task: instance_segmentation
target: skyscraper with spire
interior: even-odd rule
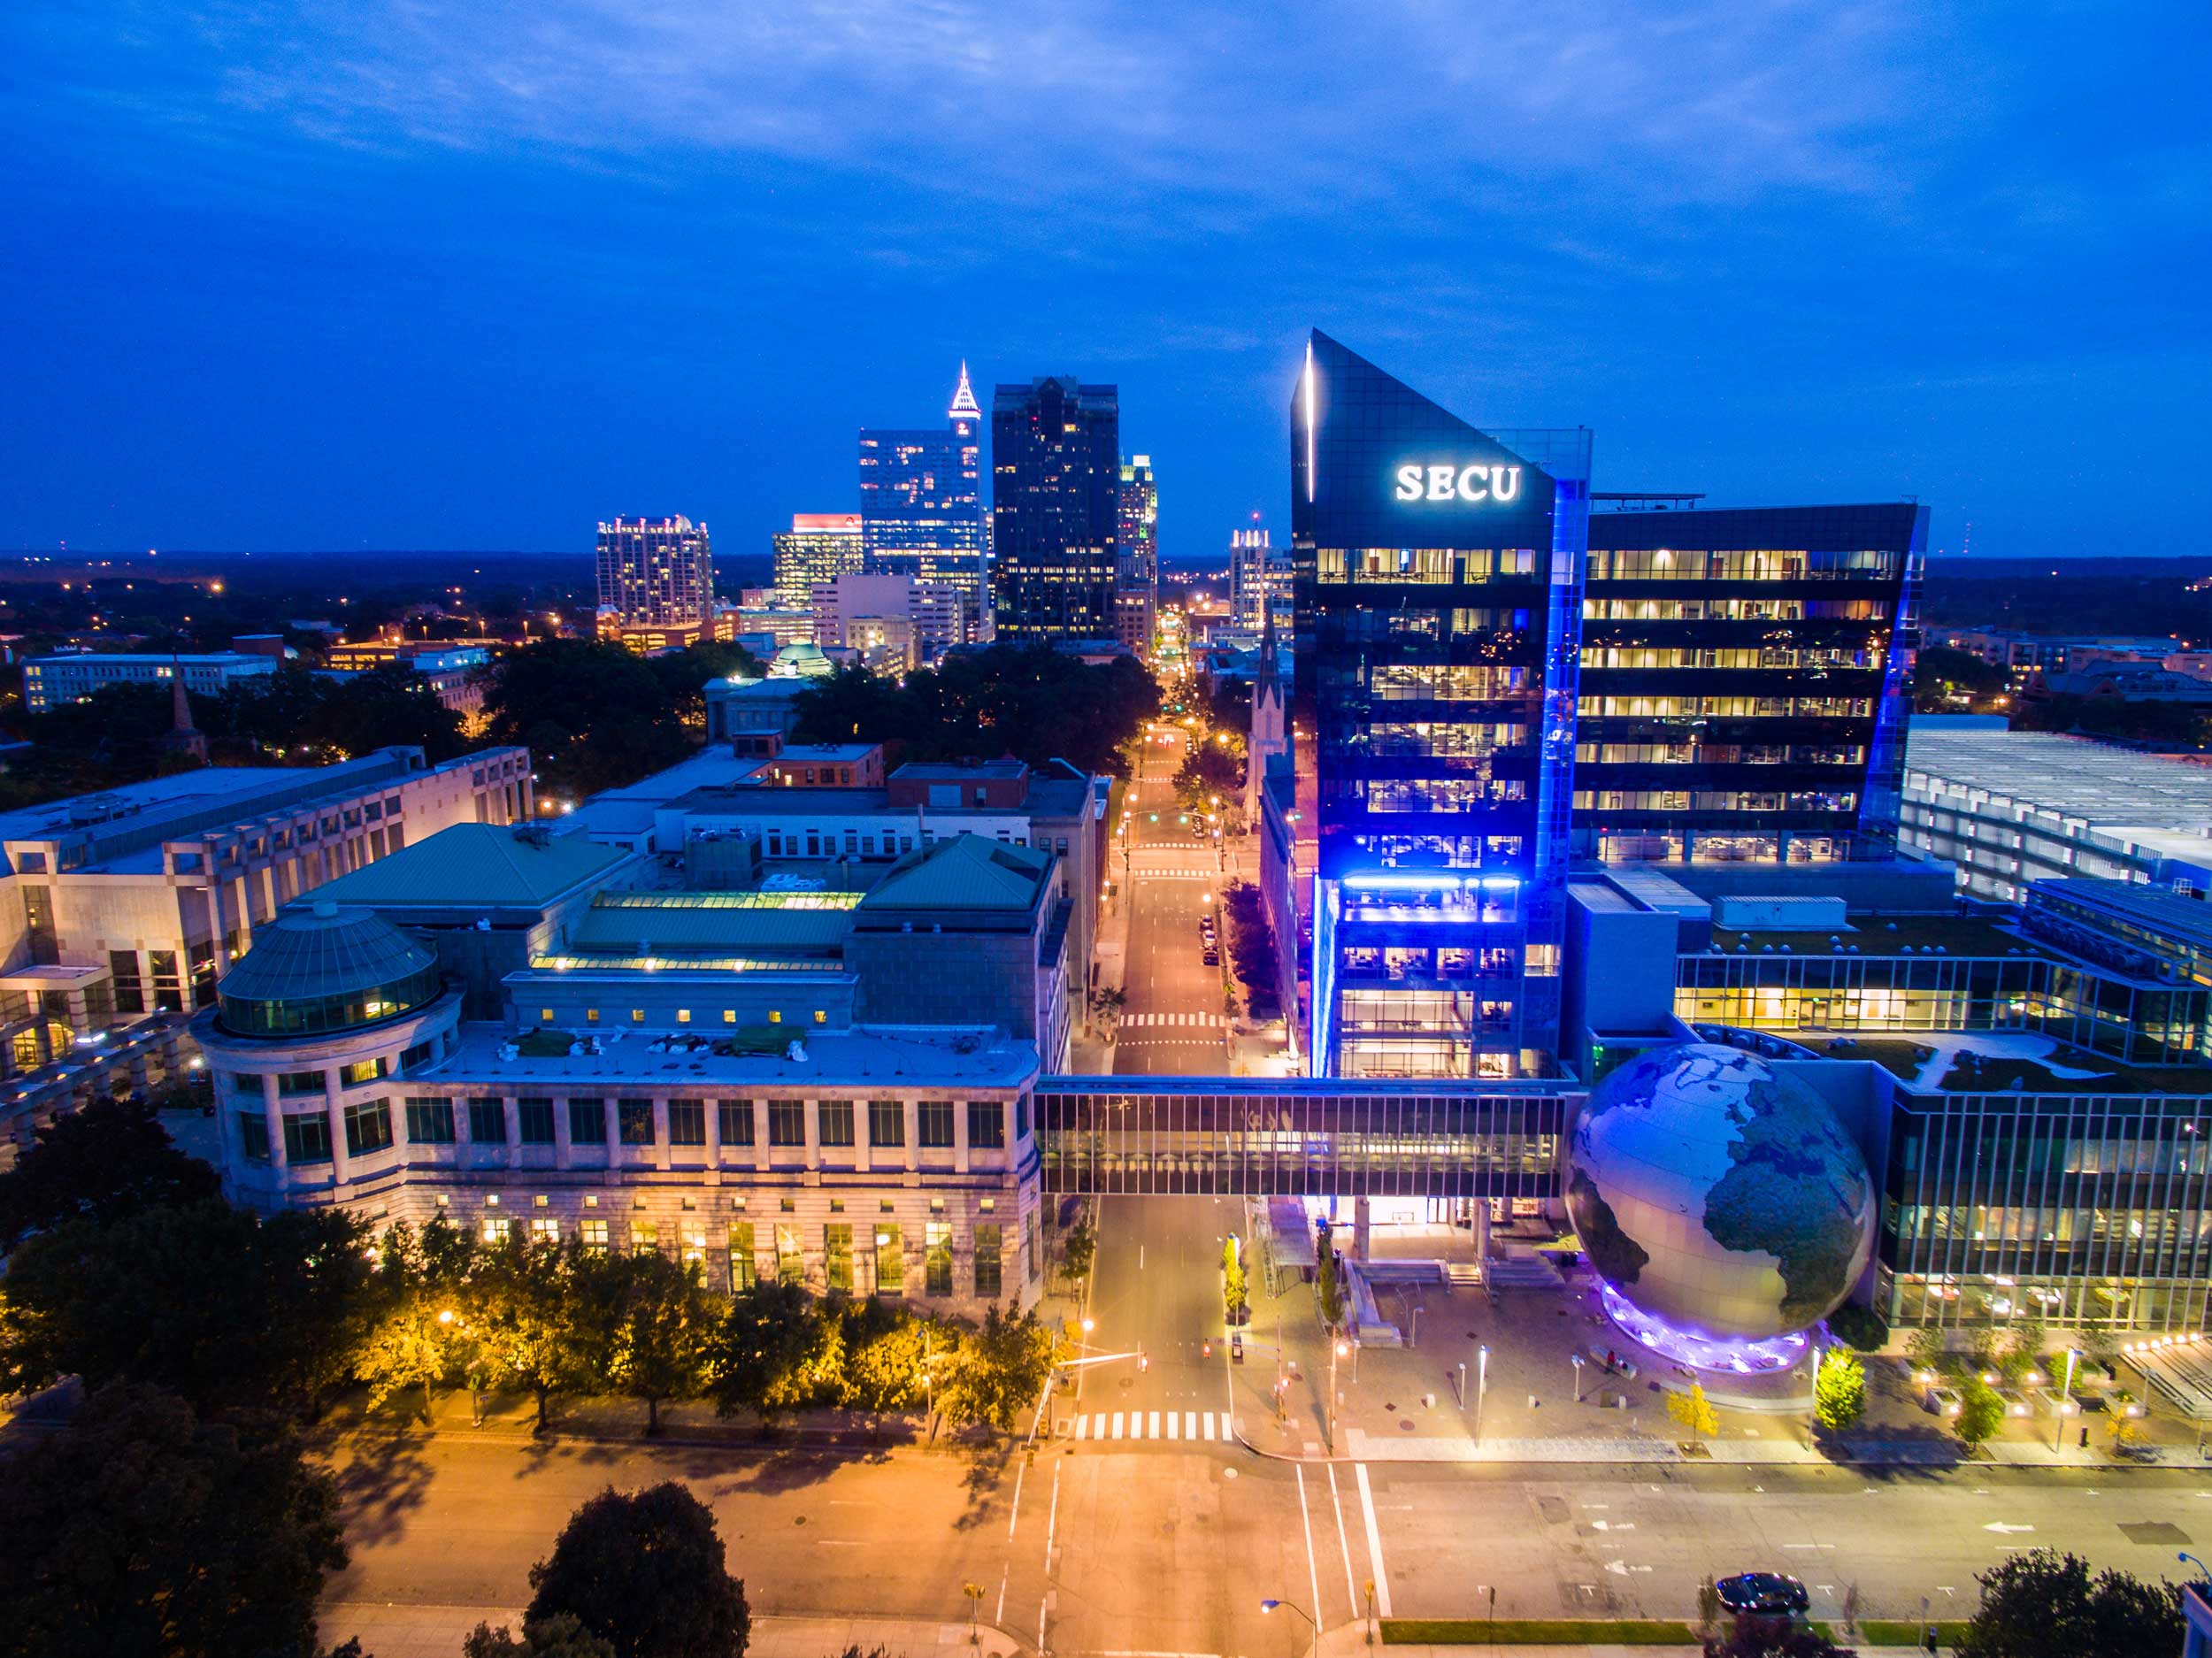
[[[972,638],[987,637],[991,608],[987,550],[980,487],[982,417],[963,361],[944,428],[862,428],[858,437],[858,469],[863,538],[869,573],[898,575],[959,589]]]

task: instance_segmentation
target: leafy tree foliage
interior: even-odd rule
[[[1244,745],[1240,737],[1225,744],[1210,739],[1195,741],[1175,777],[1173,784],[1179,802],[1187,810],[1197,814],[1210,810],[1210,802],[1217,797],[1225,810],[1240,799],[1245,781]]]
[[[150,1101],[134,1099],[97,1101],[40,1127],[14,1168],[0,1175],[0,1248],[11,1248],[27,1234],[79,1217],[104,1223],[164,1204],[188,1203],[216,1195],[220,1179],[210,1166],[175,1148]]]
[[[1863,1365],[1850,1351],[1831,1350],[1823,1359],[1815,1389],[1815,1416],[1821,1427],[1838,1432],[1855,1424],[1864,1413],[1866,1388]]]
[[[266,1417],[235,1424],[203,1422],[182,1399],[150,1387],[120,1385],[96,1391],[60,1433],[30,1439],[10,1458],[0,1496],[0,1658],[110,1658],[116,1654],[160,1654],[169,1658],[314,1653],[315,1612],[326,1574],[345,1565],[335,1487],[328,1474],[305,1465],[287,1431]]]
[[[571,1257],[571,1276],[575,1289],[576,1321],[591,1371],[612,1387],[647,1403],[649,1435],[659,1432],[658,1410],[662,1402],[695,1395],[705,1378],[708,1347],[716,1322],[714,1299],[705,1288],[697,1263],[680,1263],[654,1249],[628,1255],[588,1254]]]
[[[1668,1392],[1665,1401],[1668,1414],[1692,1442],[1701,1444],[1719,1429],[1717,1415],[1699,1383],[1693,1381],[1687,1392]]]
[[[1248,1288],[1241,1250],[1237,1240],[1233,1238],[1225,1240],[1223,1250],[1223,1293],[1226,1316],[1233,1322],[1248,1301]]]
[[[348,1376],[375,1313],[363,1229],[336,1209],[287,1210],[264,1221],[213,1199],[188,1206],[150,1209],[108,1223],[74,1220],[28,1240],[12,1255],[0,1297],[0,1389],[25,1392],[75,1373],[94,1388],[123,1379],[168,1386],[204,1410],[235,1406],[304,1409]]]
[[[2003,1419],[2005,1406],[2001,1397],[1975,1373],[1969,1373],[1960,1384],[1961,1403],[1959,1414],[1954,1424],[1954,1431],[1962,1444],[1972,1450],[1994,1434]]]
[[[588,1631],[572,1614],[562,1613],[525,1623],[523,1637],[518,1641],[504,1626],[495,1630],[481,1622],[464,1640],[463,1658],[614,1658],[614,1648],[607,1640]]]
[[[764,1420],[813,1401],[824,1383],[825,1309],[802,1286],[774,1280],[760,1282],[732,1299],[710,1341],[710,1389],[720,1415],[728,1416],[748,1409]],[[872,1373],[867,1386],[879,1396],[890,1391],[887,1378]]]
[[[1159,707],[1159,687],[1141,664],[1125,657],[1096,668],[1051,649],[1006,644],[950,656],[937,668],[917,671],[902,685],[865,673],[841,672],[807,691],[799,699],[794,740],[802,742],[879,741],[895,746],[903,759],[945,761],[1011,754],[1039,769],[1061,757],[1093,773],[1125,771],[1120,748]]]
[[[1055,1338],[1030,1310],[1013,1314],[991,1307],[979,1332],[958,1348],[935,1391],[936,1402],[947,1419],[956,1424],[985,1424],[1005,1432],[1014,1432],[1020,1412],[1036,1401],[1058,1356]]]
[[[1969,651],[1941,646],[1924,646],[1916,658],[1913,685],[1916,710],[1926,712],[1943,711],[1951,707],[1954,697],[1965,696],[1978,703],[2006,694],[2010,689],[2008,671]]]
[[[2178,1588],[2166,1582],[2154,1585],[2110,1569],[2092,1577],[2087,1562],[2071,1554],[2040,1549],[2015,1554],[1979,1576],[1981,1600],[1955,1650],[1959,1658],[2128,1658],[2180,1651],[2185,1630]]]
[[[1223,910],[1231,962],[1239,981],[1245,986],[1249,1009],[1254,1017],[1266,1020],[1280,1014],[1274,940],[1257,887],[1248,882],[1239,880],[1229,883],[1223,892]]]
[[[534,1431],[543,1434],[549,1427],[553,1396],[588,1384],[591,1375],[580,1337],[575,1268],[583,1248],[572,1240],[565,1249],[555,1243],[513,1240],[480,1256],[469,1291],[470,1320],[485,1371],[485,1386],[519,1386],[531,1393],[538,1410]]]
[[[1062,1254],[1064,1270],[1070,1279],[1079,1283],[1089,1275],[1095,1257],[1096,1236],[1087,1221],[1079,1221],[1069,1232],[1063,1244]]]
[[[532,1567],[533,1598],[526,1616],[526,1630],[565,1613],[584,1631],[605,1642],[617,1658],[741,1658],[749,1635],[749,1616],[742,1583],[730,1576],[713,1514],[682,1485],[671,1481],[627,1495],[609,1488],[580,1507],[560,1535],[550,1557]]]
[[[925,1397],[921,1379],[929,1347],[946,1351],[957,1340],[953,1332],[937,1330],[879,1300],[870,1298],[844,1308],[841,1337],[842,1362],[839,1383],[841,1402],[870,1412],[906,1409]]]
[[[490,735],[496,741],[526,743],[532,749],[544,793],[574,798],[628,783],[682,760],[691,752],[691,741],[672,704],[667,679],[643,658],[614,643],[595,639],[550,639],[510,652],[498,664],[486,692],[485,710]]]
[[[393,1224],[379,1241],[377,1268],[370,1292],[380,1311],[355,1364],[357,1377],[368,1385],[372,1408],[419,1388],[420,1414],[426,1425],[433,1420],[434,1387],[449,1380],[459,1366],[467,1321],[461,1308],[474,1254],[473,1241],[442,1217],[435,1217],[419,1232],[403,1223]]]
[[[1854,1658],[1853,1649],[1837,1646],[1817,1631],[1776,1618],[1745,1617],[1739,1620],[1734,1630],[1725,1636],[1709,1639],[1705,1644],[1706,1658]]]

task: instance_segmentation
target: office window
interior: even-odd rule
[[[319,1070],[280,1073],[278,1080],[278,1090],[280,1095],[322,1093],[325,1086],[324,1075]]]
[[[606,1136],[606,1118],[604,1100],[589,1098],[571,1098],[567,1103],[570,1125],[570,1136],[572,1146],[603,1146]]]
[[[411,1144],[449,1144],[455,1140],[455,1125],[451,1101],[448,1099],[431,1097],[410,1097],[405,1103],[408,1138]]]
[[[826,1024],[827,1016],[826,1009],[814,1009],[812,1016],[813,1023],[818,1025],[823,1025]]]
[[[950,1226],[949,1223],[931,1222],[926,1225],[925,1291],[930,1296],[949,1296],[953,1292],[953,1269]]]
[[[779,1278],[786,1284],[803,1285],[805,1278],[804,1258],[799,1227],[795,1224],[778,1223],[775,1227],[775,1242]]]
[[[904,1278],[901,1230],[897,1223],[879,1221],[873,1228],[875,1286],[875,1293],[894,1296],[903,1295]]]
[[[1025,1282],[1033,1282],[1038,1275],[1038,1253],[1037,1217],[1033,1212],[1024,1217],[1024,1240],[1023,1265]]]
[[[646,1219],[634,1219],[631,1227],[631,1236],[633,1253],[640,1255],[657,1252],[659,1248],[659,1230],[657,1222]]]
[[[585,1017],[588,1024],[595,1025],[601,1022],[601,1013],[599,1009],[595,1008],[586,1009]]]
[[[754,1287],[757,1281],[754,1224],[749,1221],[735,1221],[730,1226],[729,1243],[731,1288],[733,1293],[741,1293]]]
[[[805,1105],[802,1100],[772,1100],[769,1103],[769,1143],[771,1147],[803,1147],[805,1142]]]
[[[646,1017],[645,1010],[641,1008],[633,1008],[630,1011],[630,1022],[634,1025],[642,1025],[645,1021]]]
[[[984,1299],[995,1299],[1001,1294],[1002,1279],[1002,1229],[996,1223],[979,1224],[974,1230],[974,1280],[976,1296]]]
[[[904,1145],[904,1114],[902,1103],[896,1100],[879,1100],[869,1101],[871,1146],[878,1148],[900,1147]]]
[[[270,1159],[270,1143],[265,1116],[262,1111],[240,1111],[236,1117],[242,1153],[250,1161],[266,1163]]]
[[[411,1073],[419,1068],[432,1062],[435,1056],[435,1043],[431,1040],[426,1040],[403,1050],[400,1059],[403,1073]]]
[[[767,1015],[768,1023],[772,1025],[779,1025],[782,1022],[782,1016],[780,1009],[770,1009]]]
[[[719,1101],[719,1136],[722,1146],[752,1146],[754,1140],[754,1108],[749,1100]]]
[[[511,1218],[501,1216],[487,1216],[481,1223],[481,1240],[488,1246],[496,1247],[505,1245],[511,1237]]]
[[[109,955],[114,1005],[119,1013],[141,1014],[147,1010],[139,955],[134,951],[111,951]]]
[[[381,1056],[357,1062],[342,1068],[341,1079],[345,1086],[352,1086],[372,1082],[382,1078],[387,1073],[387,1062]]]
[[[675,1013],[676,1022],[680,1025],[688,1025],[691,1021],[691,1011],[687,1009],[678,1009]]]
[[[479,1144],[504,1145],[507,1135],[504,1106],[501,1099],[491,1097],[473,1097],[468,1101],[472,1140]]]
[[[629,1146],[651,1146],[654,1142],[654,1129],[651,1101],[645,1099],[626,1098],[618,1101],[619,1135],[621,1143]]]
[[[555,1020],[555,1010],[548,1006],[540,1009],[540,1024],[549,1025]]]
[[[999,1149],[1004,1147],[1005,1112],[1002,1104],[998,1101],[968,1101],[968,1140],[971,1149]]]
[[[549,1145],[555,1143],[555,1118],[553,1100],[546,1097],[522,1097],[518,1102],[519,1141],[524,1144]]]
[[[722,1022],[727,1025],[734,1025],[736,1021],[736,1013],[734,1009],[723,1009],[722,1013]]]
[[[849,1293],[853,1289],[852,1228],[850,1223],[830,1223],[825,1225],[826,1287],[831,1293]]]
[[[855,1127],[853,1107],[851,1101],[822,1101],[817,1105],[819,1142],[824,1147],[850,1147],[854,1145]]]
[[[918,1105],[918,1143],[924,1148],[950,1148],[955,1143],[954,1104],[950,1101],[924,1100]]]
[[[705,1142],[705,1109],[703,1101],[697,1099],[675,1099],[668,1102],[670,1144],[680,1146],[703,1146]]]
[[[352,1103],[344,1108],[344,1128],[349,1154],[358,1155],[388,1148],[392,1142],[392,1128],[388,1100],[380,1098]]]
[[[288,1162],[294,1165],[331,1161],[332,1155],[327,1115],[318,1113],[284,1117],[284,1132]]]
[[[609,1224],[604,1218],[588,1217],[580,1222],[580,1232],[582,1243],[586,1249],[596,1253],[605,1253],[609,1245]]]
[[[1030,1096],[1026,1093],[1017,1095],[1014,1108],[1015,1138],[1018,1142],[1029,1138],[1031,1101]]]
[[[533,1217],[529,1224],[529,1240],[534,1244],[541,1243],[557,1246],[560,1237],[558,1218],[549,1217]]]

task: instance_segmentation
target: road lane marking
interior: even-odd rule
[[[1355,1584],[1342,1507],[1333,1462],[1326,1465],[1333,1504],[1335,1513],[1340,1554],[1344,1565],[1348,1600],[1350,1606],[1350,1616],[1355,1618],[1361,1616],[1360,1605]]]
[[[1112,1414],[1110,1434],[1111,1439],[1118,1441],[1124,1438],[1124,1413],[1118,1411]]]
[[[1184,1437],[1187,1439],[1195,1440],[1198,1437],[1196,1412],[1185,1411],[1184,1415]]]
[[[1045,1585],[1040,1607],[1037,1650],[1041,1653],[1047,1650],[1045,1644],[1046,1628],[1051,1593],[1051,1568],[1056,1530],[1056,1512],[1061,1471],[1065,1463],[1056,1461],[1044,1558]]]
[[[1324,1615],[1320,1608],[1317,1564],[1312,1546],[1306,1491],[1302,1465],[1294,1464],[1301,1509],[1302,1531],[1309,1561],[1310,1584],[1316,1620],[1321,1619]]]
[[[1151,1410],[1148,1414],[1148,1422],[1147,1438],[1158,1439],[1161,1433],[1161,1424],[1160,1412]]]
[[[1018,1469],[1016,1487],[1013,1494],[1010,1517],[1009,1539],[1010,1544],[1015,1536],[1024,1479],[1027,1464],[1025,1460]],[[1002,1613],[1003,1589],[1002,1589],[1001,1604]]]
[[[1215,1440],[1215,1423],[1213,1414],[1209,1411],[1202,1418],[1204,1431],[1203,1437],[1206,1441]]]
[[[1223,1411],[1220,1417],[1220,1439],[1225,1442],[1229,1442],[1234,1439],[1233,1421],[1232,1414],[1227,1411]]]
[[[1393,1616],[1391,1598],[1366,1466],[1358,1462],[1355,1467],[1375,1585],[1376,1603],[1379,1616],[1386,1619]]]
[[[1171,1410],[1166,1416],[1166,1436],[1171,1441],[1179,1439],[1179,1417],[1178,1413]]]

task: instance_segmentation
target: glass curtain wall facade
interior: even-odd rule
[[[840,514],[794,514],[791,530],[772,534],[774,589],[780,604],[793,610],[810,610],[815,587],[833,585],[841,575],[862,573],[865,558],[861,515]]]
[[[998,636],[1025,641],[1110,639],[1116,636],[1120,487],[1118,391],[1112,385],[1084,385],[1071,378],[1056,377],[996,388],[992,418],[994,588]]]
[[[869,573],[904,575],[918,581],[949,587],[960,591],[969,638],[975,638],[989,607],[989,588],[980,482],[982,417],[969,385],[964,364],[945,427],[914,429],[862,428],[858,440],[858,471],[865,568]]]
[[[1297,808],[1317,839],[1311,1063],[1315,1076],[1509,1077],[1548,1071],[1557,1037],[1561,879],[1565,870],[1590,452],[1588,431],[1484,434],[1317,331],[1292,400],[1292,553],[1296,669]]]
[[[1802,863],[1891,856],[1897,833],[1910,670],[1916,642],[1916,596],[1924,553],[1928,509],[1905,503],[1725,510],[1599,511],[1592,516],[1583,602],[1582,687],[1575,771],[1576,852],[1612,861]]]

